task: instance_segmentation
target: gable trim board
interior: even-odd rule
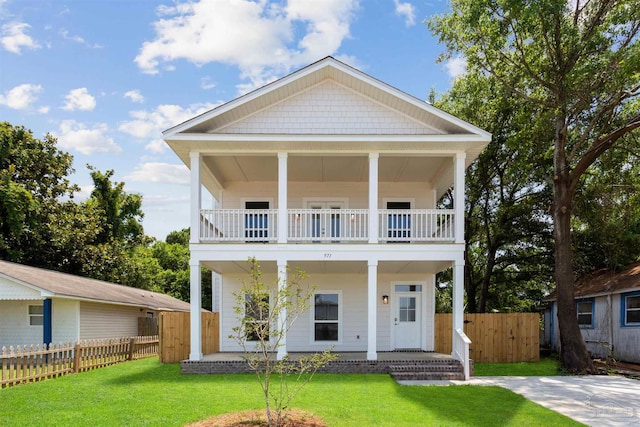
[[[345,87],[352,89],[362,96],[367,96],[375,101],[379,97],[386,99],[393,99],[404,104],[405,108],[409,106],[438,118],[442,123],[458,129],[458,133],[467,133],[481,135],[490,139],[489,133],[457,118],[435,107],[329,56],[275,81],[164,131],[164,139],[170,139],[177,134],[190,130],[202,133],[203,129],[198,127],[210,120],[252,103],[257,104],[238,116],[246,117],[271,106],[275,105],[292,96],[310,88],[325,80],[330,79]],[[402,111],[402,107],[393,109]],[[222,125],[213,128],[219,129]]]

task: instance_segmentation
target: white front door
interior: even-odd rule
[[[395,348],[396,350],[405,349],[421,349],[422,328],[421,291],[401,292],[396,290],[393,300],[395,301],[393,305],[394,306],[393,321]],[[396,285],[405,287],[409,285]]]

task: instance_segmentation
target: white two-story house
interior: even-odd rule
[[[290,329],[277,357],[293,352],[321,351],[332,345],[335,352],[363,352],[368,360],[376,360],[379,352],[399,350],[434,350],[435,274],[453,267],[453,356],[468,366],[463,329],[464,216],[465,169],[491,140],[491,135],[329,56],[276,81],[165,131],[163,138],[190,170],[191,178],[191,341],[190,360],[202,360],[200,330],[201,288],[200,267],[205,266],[220,276],[220,351],[236,352],[242,349],[229,336],[238,322],[233,294],[248,277],[248,257],[259,259],[266,281],[285,283],[288,268],[303,268],[316,288],[308,315],[302,315]],[[454,209],[436,209],[437,200],[453,186]],[[215,209],[202,209],[202,188],[215,198]]]

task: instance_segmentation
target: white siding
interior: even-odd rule
[[[354,274],[313,274],[308,282],[313,284],[318,291],[340,291],[342,296],[341,307],[342,318],[340,343],[335,345],[334,351],[367,351],[367,276]],[[377,351],[392,351],[391,332],[390,304],[386,305],[382,304],[382,294],[392,295],[391,281],[423,282],[423,301],[425,301],[426,311],[423,315],[423,331],[427,350],[433,350],[434,343],[433,330],[435,299],[432,273],[423,275],[379,275],[377,295]],[[235,303],[233,293],[241,288],[242,280],[246,280],[246,275],[224,275],[223,280],[222,293],[221,334],[221,351],[240,351],[241,347],[228,336],[233,334],[232,328],[238,325],[238,319],[233,310]],[[309,310],[297,319],[287,335],[287,350],[291,352],[304,351],[321,351],[333,344],[314,343],[312,336],[312,314]],[[263,278],[266,283],[272,283],[276,277],[264,274]]]
[[[219,130],[219,132],[234,133],[248,133],[287,134],[291,133],[314,134],[431,134],[439,133],[432,129],[395,111],[328,80],[327,81],[269,108]]]
[[[18,284],[12,281],[5,278],[0,277],[0,300],[28,300],[41,299],[41,295],[40,292]]]
[[[29,322],[28,305],[43,305],[42,299],[30,301],[0,301],[0,347],[7,346],[41,344],[43,340],[43,326],[31,326]]]
[[[80,302],[76,300],[71,300],[55,298],[52,301],[52,342],[56,343],[63,342],[75,342],[79,340],[79,318]]]
[[[80,339],[95,339],[134,336],[138,334],[138,317],[144,317],[146,314],[146,310],[141,311],[140,308],[108,304],[80,302]]]
[[[288,208],[293,209],[307,208],[304,204],[304,199],[321,199],[332,201],[331,199],[348,199],[348,208],[357,209],[368,209],[368,182],[289,182],[288,187]],[[259,182],[255,183],[237,182],[231,182],[226,185],[223,202],[218,208],[225,209],[244,209],[244,201],[261,201],[272,200],[271,208],[277,208],[277,182]],[[386,198],[415,200],[414,209],[434,209],[433,202],[432,188],[428,185],[423,183],[394,183],[384,182],[379,184],[379,197],[378,206],[384,209],[383,202]]]

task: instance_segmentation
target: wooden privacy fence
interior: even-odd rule
[[[160,315],[160,323],[159,330],[160,344],[159,359],[161,363],[171,363],[187,359],[189,358],[190,348],[190,313],[186,312],[162,312]],[[202,327],[202,350],[204,354],[214,353],[219,351],[219,313],[215,312],[203,312],[201,317]]]
[[[501,363],[506,362],[522,362],[539,361],[540,329],[540,315],[536,313],[478,313],[464,315],[465,322],[464,327],[465,332],[472,342],[470,346],[470,358],[477,362]],[[450,313],[435,315],[435,351],[441,353],[451,353],[452,347],[452,318]]]
[[[85,371],[126,361],[155,356],[158,354],[158,348],[159,340],[158,336],[140,336],[135,337],[94,340],[84,340],[74,344],[70,343],[44,344],[12,347],[3,347],[0,356],[1,373],[0,384],[2,388],[22,383],[38,381],[43,379],[59,377],[63,375]]]

